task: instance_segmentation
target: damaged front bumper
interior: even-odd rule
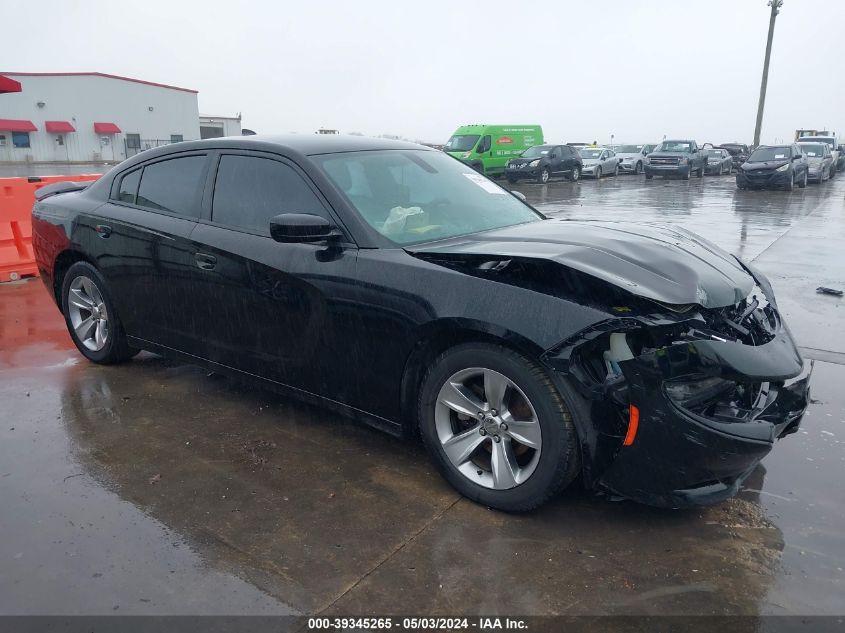
[[[551,350],[544,358],[560,379],[568,378],[582,399],[581,442],[585,465],[585,482],[594,487],[602,487],[628,498],[651,505],[674,508],[719,502],[736,494],[744,480],[771,449],[776,440],[797,430],[809,400],[809,383],[813,364],[803,361],[786,327],[773,306],[768,314],[772,320],[770,341],[756,345],[712,335],[696,340],[685,340],[639,353],[616,363],[617,375],[610,374],[602,381],[590,380],[578,366],[578,343]],[[634,331],[649,327],[636,319],[614,319],[593,328],[585,338],[598,341],[610,331]],[[632,437],[632,409],[637,411]]]

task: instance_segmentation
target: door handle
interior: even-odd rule
[[[95,230],[99,237],[104,239],[109,237],[112,232],[112,228],[109,226],[100,224],[95,226]]]
[[[216,265],[217,261],[216,257],[208,254],[202,253],[195,253],[195,260],[198,267],[203,270],[213,270]]]

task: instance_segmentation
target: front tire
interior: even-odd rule
[[[808,181],[808,172],[805,170],[803,177],[803,179],[798,183],[799,187],[799,188],[803,189],[807,187]]]
[[[418,402],[419,425],[423,441],[444,478],[463,495],[476,502],[505,511],[518,512],[534,509],[553,497],[576,477],[580,469],[576,429],[570,409],[548,376],[536,363],[505,347],[486,343],[467,343],[448,350],[435,360],[424,378]]]
[[[595,173],[595,176],[594,176],[596,180],[600,180],[602,176],[602,170],[601,166],[597,166]]]
[[[634,173],[635,175],[639,175],[641,174],[643,169],[642,162],[638,161],[635,166]]]
[[[549,182],[551,175],[549,169],[544,167],[540,172],[537,177],[537,182],[540,184],[546,184]]]
[[[125,361],[137,354],[139,350],[134,349],[129,346],[120,320],[114,306],[106,281],[95,267],[87,262],[81,261],[72,265],[66,273],[62,285],[62,310],[69,333],[75,345],[84,356],[93,362],[104,364],[113,364]]]

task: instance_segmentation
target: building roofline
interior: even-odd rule
[[[0,74],[8,76],[94,76],[125,81],[147,85],[198,94],[197,90],[175,86],[117,75],[98,72],[8,72],[2,71]]]

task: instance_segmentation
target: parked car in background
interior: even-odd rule
[[[597,180],[607,175],[618,175],[621,160],[611,149],[600,147],[596,148],[586,147],[578,150],[582,159],[582,175],[593,177]]]
[[[643,172],[644,158],[654,147],[654,145],[639,144],[641,145],[619,145],[615,151],[616,156],[620,158],[619,168],[621,172],[639,174]]]
[[[808,167],[808,179],[811,181],[822,182],[830,178],[835,168],[833,156],[827,143],[808,143],[802,138],[798,145],[807,161]]]
[[[737,143],[724,143],[716,147],[718,148],[727,150],[731,156],[734,170],[737,170],[747,159],[751,151],[748,145]]]
[[[507,161],[517,156],[530,147],[544,143],[542,127],[538,125],[466,125],[458,128],[446,144],[444,151],[464,162],[480,173],[492,176],[503,175]]]
[[[802,136],[799,140],[800,143],[824,143],[828,145],[830,149],[833,165],[829,177],[834,177],[839,169],[845,167],[845,156],[839,143],[837,138],[832,135]]]
[[[652,179],[655,175],[668,176],[678,176],[687,180],[694,171],[699,177],[703,177],[707,159],[694,140],[664,140],[645,158],[644,165],[646,179]]]
[[[727,150],[719,148],[711,148],[704,150],[707,160],[705,171],[706,173],[720,175],[733,173],[733,160],[730,154]]]
[[[801,188],[806,187],[809,177],[807,160],[796,143],[791,145],[761,146],[757,147],[738,171],[736,177],[736,184],[739,189],[781,188],[791,191],[796,184]]]
[[[407,439],[421,437],[440,473],[462,494],[480,504],[508,511],[526,511],[541,505],[573,482],[658,506],[675,507],[715,503],[731,497],[779,439],[797,431],[808,402],[811,373],[780,314],[768,279],[751,265],[678,226],[547,218],[506,190],[439,151],[399,141],[337,135],[300,135],[285,137],[229,137],[179,143],[146,151],[116,166],[90,186],[61,183],[40,188],[32,213],[33,243],[42,281],[61,311],[73,342],[84,357],[101,365],[127,361],[143,349],[192,363],[312,402]],[[369,468],[377,468],[381,447],[362,458]],[[147,363],[133,373],[162,371],[160,365]]]
[[[547,182],[554,176],[562,176],[574,181],[580,180],[582,168],[582,159],[577,149],[564,145],[537,145],[526,150],[517,158],[510,159],[505,170],[505,175],[509,182],[513,183],[523,179],[531,179],[542,184]]]

